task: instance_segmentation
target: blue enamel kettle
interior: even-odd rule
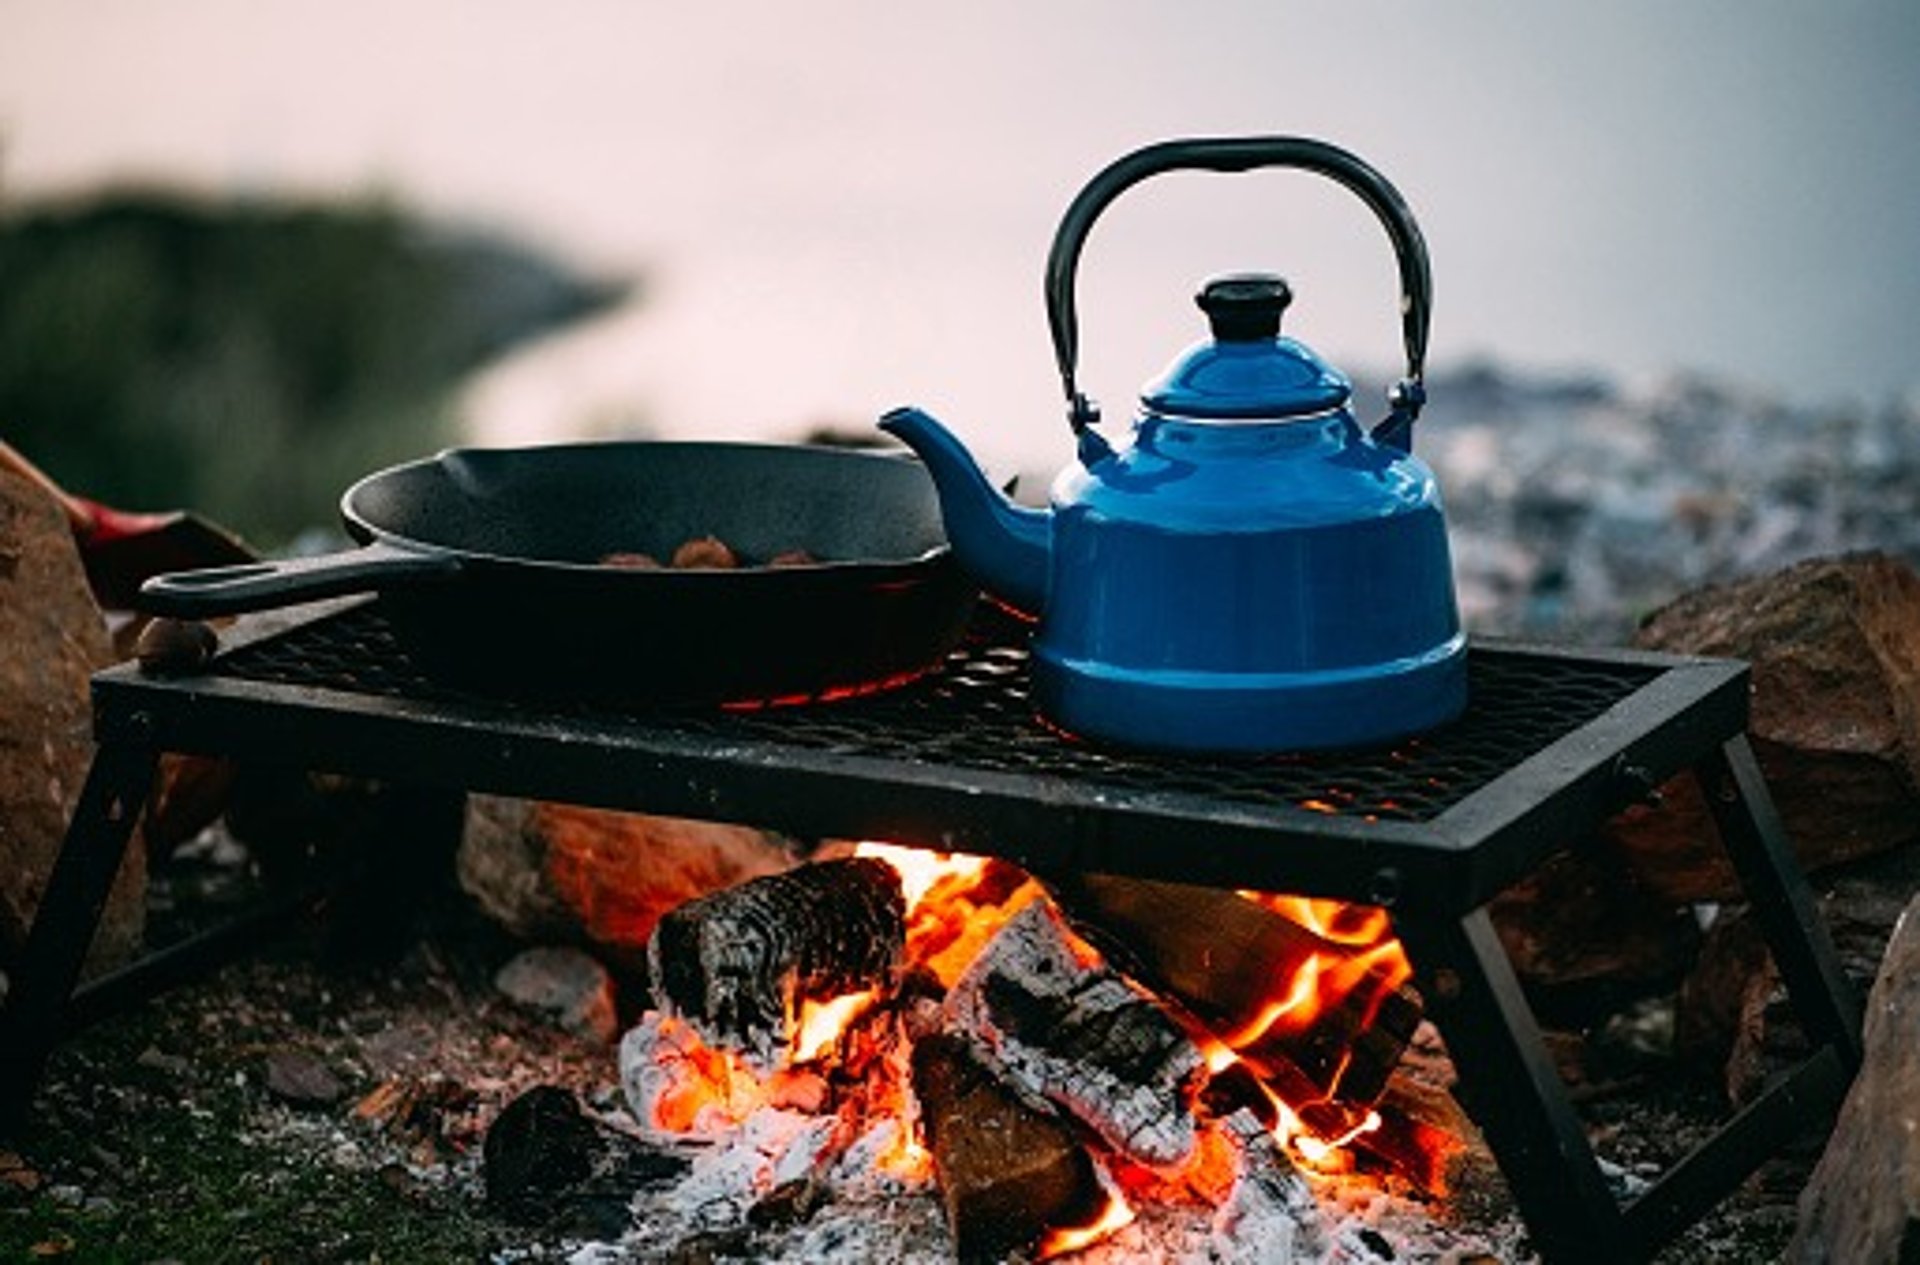
[[[1411,453],[1411,429],[1420,408],[1432,285],[1423,237],[1402,197],[1378,172],[1345,150],[1305,137],[1178,139],[1135,151],[1102,170],[1071,203],[1053,241],[1046,274],[1048,316],[1079,458],[1054,480],[1047,510],[1018,507],[996,490],[956,437],[919,409],[893,410],[879,424],[921,456],[938,489],[947,534],[962,565],[1002,602],[1040,620],[1031,651],[1034,703],[1053,724],[1089,739],[1152,750],[1250,753],[1372,745],[1424,730],[1454,718],[1466,705],[1465,638],[1460,628],[1440,496],[1431,470]],[[1122,191],[1155,174],[1183,169],[1228,172],[1294,167],[1331,178],[1358,196],[1384,224],[1398,259],[1407,375],[1389,393],[1390,414],[1367,431],[1349,411],[1349,379],[1278,328],[1292,292],[1278,275],[1246,272],[1207,280],[1196,299],[1212,329],[1143,390],[1130,445],[1115,447],[1097,432],[1098,408],[1077,388],[1074,280],[1081,249],[1093,221]]]

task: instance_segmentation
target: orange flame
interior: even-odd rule
[[[1370,946],[1392,938],[1390,917],[1386,911],[1377,907],[1334,900],[1243,890],[1237,894],[1289,919],[1324,939],[1340,945]]]
[[[1378,1111],[1370,1110],[1360,1122],[1332,1138],[1324,1138],[1305,1130],[1293,1137],[1293,1146],[1296,1152],[1312,1166],[1326,1168],[1333,1156],[1361,1135],[1378,1130],[1382,1125],[1382,1118]]]
[[[1242,890],[1237,894],[1300,925],[1320,939],[1347,952],[1311,954],[1259,1012],[1224,1037],[1229,1046],[1242,1050],[1277,1026],[1281,1032],[1301,1029],[1363,984],[1372,981],[1362,1021],[1370,1023],[1384,997],[1412,977],[1411,965],[1393,933],[1390,916],[1382,909],[1338,901]]]
[[[1282,1020],[1292,1016],[1302,1022],[1309,1019],[1320,1010],[1320,990],[1317,984],[1323,970],[1321,955],[1315,954],[1309,956],[1296,971],[1284,995],[1266,1004],[1253,1018],[1222,1038],[1228,1046],[1237,1049],[1244,1048],[1257,1040]]]
[[[1330,1087],[1324,1100],[1289,1104],[1262,1078],[1263,1056],[1288,1047],[1255,1048],[1270,1032],[1288,1041],[1330,1008],[1342,1007],[1340,1019],[1371,1023],[1384,999],[1413,973],[1385,910],[1341,902],[1242,890],[1238,895],[1295,922],[1315,938],[1305,959],[1256,986],[1272,990],[1255,1014],[1200,1040],[1209,1068],[1218,1076],[1246,1055],[1253,1080],[1272,1105],[1273,1138],[1309,1172],[1330,1173],[1350,1169],[1356,1160],[1345,1148],[1363,1133],[1383,1128],[1380,1114],[1336,1100],[1344,1065],[1317,1081]],[[708,1049],[689,1033],[668,1025],[659,1060],[675,1074],[653,1105],[658,1127],[687,1132],[717,1118],[738,1121],[762,1102],[788,1106],[811,1087],[810,1112],[843,1090],[828,1086],[859,1083],[867,1119],[891,1115],[895,1130],[872,1157],[876,1169],[911,1185],[932,1180],[932,1157],[923,1143],[906,1079],[904,1053],[865,1063],[867,1026],[847,1042],[847,1032],[887,999],[873,988],[798,1006],[791,1068],[760,1077],[728,1051]],[[854,854],[887,861],[899,875],[907,913],[907,959],[950,987],[988,939],[1014,913],[1045,894],[1038,884],[1005,863],[973,855],[863,841]],[[1080,1251],[1133,1223],[1136,1213],[1105,1170],[1100,1171],[1107,1202],[1088,1224],[1050,1229],[1038,1249],[1040,1260]],[[1227,1169],[1223,1153],[1204,1161],[1197,1154],[1195,1165]],[[1077,937],[1069,938],[1076,953],[1097,953]],[[818,1065],[834,1058],[840,1062],[832,1072]],[[1153,1197],[1130,1183],[1134,1198]]]
[[[965,853],[947,853],[875,842],[862,842],[855,847],[855,856],[883,859],[900,874],[909,917],[914,914],[936,886],[957,892],[970,887],[979,880],[987,865],[987,858]]]
[[[1275,1110],[1275,1120],[1269,1131],[1278,1143],[1311,1170],[1321,1172],[1344,1171],[1349,1161],[1344,1149],[1361,1135],[1378,1130],[1383,1122],[1378,1112],[1370,1110],[1359,1122],[1333,1136],[1323,1136],[1304,1121],[1298,1111],[1256,1075],[1253,1080]],[[1239,1057],[1222,1042],[1213,1041],[1206,1044],[1204,1051],[1210,1071],[1216,1076],[1237,1061]]]
[[[815,1061],[831,1051],[851,1023],[865,1013],[878,998],[879,990],[875,988],[848,993],[823,1002],[808,1000],[802,1002],[796,1029],[793,1063],[803,1063]]]
[[[951,987],[978,951],[1006,920],[1040,893],[1038,885],[1029,879],[1010,892],[986,882],[991,862],[987,858],[965,853],[946,853],[874,842],[858,843],[854,854],[885,860],[899,873],[908,906],[907,958],[930,971],[944,986]]]

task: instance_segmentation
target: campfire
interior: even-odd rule
[[[1421,1013],[1408,964],[1381,910],[1326,901],[1086,875],[1045,884],[1007,861],[862,842],[841,854],[718,891],[665,914],[647,944],[654,1005],[622,1040],[619,1063],[628,1105],[644,1133],[663,1143],[709,1142],[716,1157],[744,1148],[757,1158],[732,1194],[743,1216],[759,1203],[842,1182],[937,1191],[955,1252],[964,1259],[1016,1251],[1044,1259],[1086,1249],[1133,1221],[1140,1207],[1177,1205],[1209,1220],[1215,1238],[1240,1243],[1309,1242],[1318,1234],[1317,1185],[1375,1179],[1439,1195],[1452,1137],[1380,1102]]]

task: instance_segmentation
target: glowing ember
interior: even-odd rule
[[[1082,1226],[1052,1229],[1044,1236],[1037,1252],[1037,1259],[1045,1260],[1081,1250],[1106,1238],[1131,1224],[1137,1218],[1134,1211],[1113,1185],[1107,1184],[1107,1204],[1096,1219]]]
[[[675,1018],[656,1018],[650,1028],[645,1022],[626,1037],[627,1044],[646,1039],[652,1046],[649,1057],[637,1061],[647,1084],[630,1087],[630,1098],[650,1105],[644,1123],[670,1134],[703,1133],[741,1120],[766,1101],[769,1093],[758,1078],[734,1055],[707,1047],[689,1027]]]
[[[892,1142],[876,1157],[875,1163],[882,1171],[908,1185],[923,1185],[934,1177],[932,1153],[918,1141],[917,1132],[903,1121]]]
[[[1358,1124],[1331,1139],[1323,1139],[1305,1131],[1293,1139],[1294,1149],[1313,1166],[1324,1167],[1335,1153],[1347,1146],[1361,1135],[1378,1130],[1382,1124],[1382,1119],[1377,1111],[1370,1110]]]

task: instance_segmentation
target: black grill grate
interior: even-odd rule
[[[1470,654],[1470,709],[1457,723],[1387,749],[1256,758],[1207,758],[1133,754],[1090,746],[1051,730],[1036,718],[1027,698],[1027,627],[987,608],[942,668],[917,681],[885,692],[818,705],[751,708],[649,708],[643,715],[648,730],[721,741],[755,738],[822,751],[876,755],[951,769],[981,769],[1094,782],[1136,792],[1191,792],[1221,801],[1270,807],[1280,805],[1371,820],[1429,821],[1529,756],[1586,724],[1660,674],[1660,668],[1630,661],[1582,659],[1476,646]],[[237,650],[216,661],[221,676],[462,706],[502,706],[504,701],[451,689],[420,673],[372,602]],[[532,706],[562,723],[570,717],[603,723],[641,716],[602,706],[511,703],[522,716]]]

